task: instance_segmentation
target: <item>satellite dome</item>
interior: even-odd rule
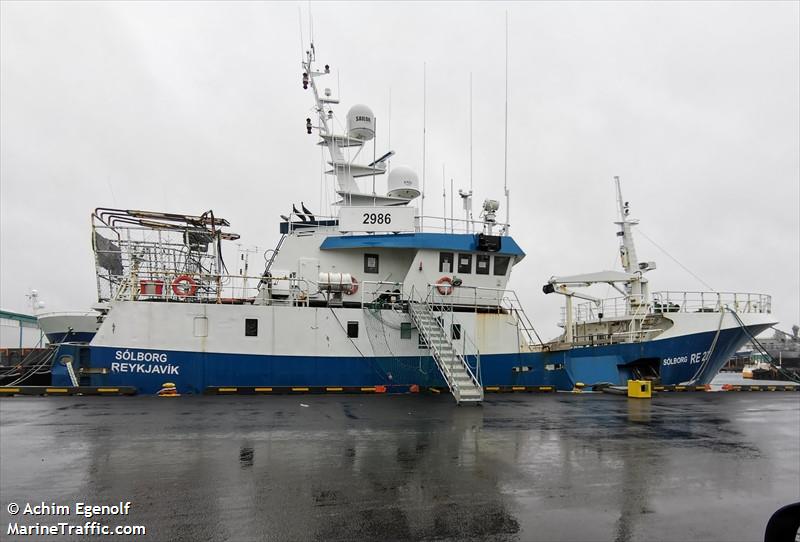
[[[399,166],[392,168],[387,180],[388,188],[387,196],[391,197],[397,197],[412,200],[420,195],[418,175],[410,168],[405,166]]]
[[[347,114],[348,136],[360,139],[366,141],[374,139],[375,130],[375,118],[371,109],[365,105],[359,104],[351,107]]]

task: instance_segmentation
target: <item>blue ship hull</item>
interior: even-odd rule
[[[438,387],[447,386],[432,357],[425,355],[410,357],[323,357],[277,356],[126,349],[92,346],[62,345],[53,367],[53,385],[71,385],[65,366],[57,361],[62,355],[69,354],[79,360],[84,370],[81,384],[95,386],[135,386],[141,394],[154,394],[167,382],[174,382],[181,393],[201,393],[209,386],[323,387],[328,386],[350,387],[383,385],[399,389],[412,385]],[[721,332],[711,355],[707,355],[717,332],[707,332],[647,342],[576,348],[560,351],[481,355],[480,376],[484,386],[553,386],[560,390],[570,390],[579,382],[589,385],[602,383],[623,384],[634,375],[630,364],[647,359],[659,368],[660,380],[662,384],[677,384],[690,381],[700,385],[710,382],[727,360],[748,339],[743,329],[728,329]],[[477,369],[476,359],[470,358],[470,363]],[[81,349],[89,351],[74,352],[69,349]]]

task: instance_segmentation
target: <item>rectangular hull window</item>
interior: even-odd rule
[[[400,335],[401,339],[411,339],[412,333],[412,324],[409,322],[401,322]]]
[[[258,335],[258,319],[251,319],[247,318],[249,319],[245,319],[245,336],[250,336],[254,337]]]
[[[347,333],[348,337],[353,338],[357,338],[359,330],[359,321],[347,321]]]
[[[461,338],[461,324],[452,324],[452,340],[460,340]]]
[[[379,273],[379,256],[376,254],[364,254],[364,273],[371,273],[375,274]]]

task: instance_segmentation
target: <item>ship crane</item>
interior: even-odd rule
[[[642,280],[639,274],[615,271],[603,271],[599,272],[559,277],[552,277],[543,287],[544,294],[555,293],[564,295],[566,299],[565,322],[565,342],[569,343],[573,342],[573,329],[574,325],[573,302],[574,297],[595,303],[598,308],[602,308],[602,300],[598,298],[585,293],[576,291],[570,288],[582,288],[597,284],[608,284],[625,296],[627,296],[626,290],[630,288],[631,284],[636,283]],[[617,284],[622,284],[625,288],[620,288]],[[599,314],[602,319],[602,313]]]
[[[630,217],[630,204],[623,199],[619,177],[614,177],[619,218],[615,223],[619,228],[617,235],[620,240],[619,254],[624,271],[603,271],[572,276],[552,277],[543,288],[544,294],[557,293],[566,296],[565,340],[568,344],[573,342],[573,329],[574,319],[572,298],[576,297],[595,303],[598,308],[602,310],[602,300],[586,294],[577,292],[571,289],[588,287],[595,284],[607,284],[622,294],[626,301],[627,315],[631,317],[631,324],[635,325],[636,317],[646,313],[649,303],[649,281],[642,275],[656,268],[656,263],[651,261],[639,262],[631,229],[638,224],[638,220]],[[604,314],[598,310],[599,318]]]

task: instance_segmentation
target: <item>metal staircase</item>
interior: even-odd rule
[[[484,396],[483,388],[479,379],[468,364],[464,356],[457,352],[441,321],[434,313],[429,303],[411,300],[409,304],[409,312],[414,323],[430,349],[433,357],[453,396],[458,404],[464,403],[477,404],[482,403]],[[477,363],[476,370],[479,374],[479,353],[477,353]]]

